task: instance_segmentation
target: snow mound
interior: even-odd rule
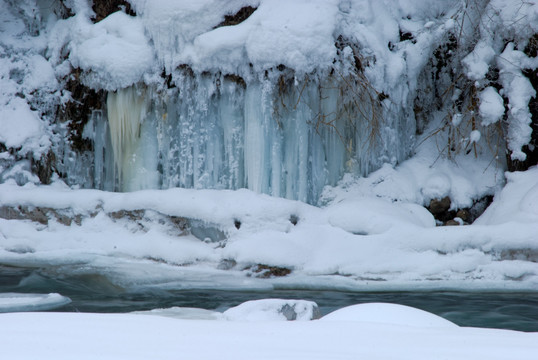
[[[353,321],[375,323],[395,325],[401,325],[417,327],[434,327],[439,328],[458,327],[455,324],[443,318],[422,310],[403,305],[384,303],[368,303],[349,306],[335,311],[321,318],[322,321]]]
[[[487,195],[493,195],[496,190],[501,188],[504,177],[500,168],[491,164],[491,159],[485,158],[477,158],[460,154],[452,160],[439,157],[435,142],[424,142],[417,148],[414,156],[396,166],[386,164],[366,177],[359,178],[346,174],[336,187],[326,186],[322,194],[322,202],[333,205],[354,200],[362,201],[366,198],[378,198],[387,200],[393,203],[394,207],[389,214],[403,213],[412,210],[415,223],[428,228],[428,215],[421,210],[405,209],[404,203],[412,203],[427,206],[432,199],[439,199],[449,195],[452,203],[452,208],[458,209],[472,206],[474,201],[478,200]],[[383,211],[380,203],[374,207],[364,206],[369,211]],[[411,218],[406,215],[400,219]]]
[[[110,90],[129,86],[141,80],[143,75],[150,70],[154,61],[153,52],[144,34],[144,29],[140,21],[121,12],[117,12],[110,15],[95,25],[86,24],[82,27],[85,31],[81,37],[77,38],[71,43],[72,51],[70,58],[71,62],[74,66],[90,72],[87,82],[91,87],[101,87]]]
[[[535,166],[524,172],[520,172],[506,173],[507,183],[500,193],[496,195],[493,202],[486,210],[483,215],[474,222],[477,224],[484,225],[503,224],[501,223],[514,222],[538,223],[538,167]]]
[[[248,301],[224,312],[225,319],[233,321],[284,321],[288,320],[307,321],[319,318],[320,314],[317,304],[314,302],[303,300],[266,299],[265,299],[260,300]]]
[[[382,233],[386,231],[396,224],[411,224],[420,227],[435,227],[435,221],[432,215],[424,208],[415,204],[407,203],[392,203],[384,199],[372,198],[363,198],[355,200],[345,201],[326,208],[328,219],[330,224],[356,234],[375,234]]]
[[[0,293],[0,313],[11,312],[40,311],[55,309],[70,303],[71,299],[56,293],[42,294],[5,293]]]

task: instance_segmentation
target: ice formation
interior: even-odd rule
[[[183,74],[174,89],[158,92],[150,88],[134,86],[109,93],[107,101],[108,117],[112,151],[105,149],[103,153],[113,156],[118,175],[119,189],[125,191],[147,188],[169,187],[236,189],[246,187],[254,191],[307,202],[316,202],[324,185],[335,185],[345,171],[364,175],[384,162],[396,162],[404,159],[410,149],[413,125],[410,119],[392,115],[376,98],[375,91],[355,82],[359,80],[350,77],[342,81],[333,76],[296,78],[284,69],[246,84],[242,79],[229,76]],[[393,126],[397,126],[406,136],[394,136]],[[97,184],[101,189],[107,186]]]
[[[419,1],[414,3],[398,0],[375,2],[365,0],[297,1],[237,0],[225,2],[210,0],[194,2],[128,0],[133,12],[116,11],[95,22],[96,15],[89,1],[56,2],[51,0],[27,1],[16,4],[2,0],[5,9],[1,42],[4,47],[0,123],[11,130],[0,133],[0,141],[13,150],[3,163],[3,180],[16,177],[18,182],[50,182],[53,173],[71,185],[114,191],[175,187],[227,189],[245,188],[275,196],[317,203],[325,185],[336,185],[347,172],[362,177],[388,163],[395,166],[413,153],[417,134],[429,126],[448,145],[440,152],[451,157],[451,151],[491,156],[488,146],[497,141],[495,156],[505,150],[504,140],[513,160],[525,160],[525,147],[531,140],[531,115],[528,104],[535,92],[524,71],[536,69],[538,62],[531,52],[524,50],[535,32],[536,6],[528,2],[517,6],[499,1]],[[83,104],[89,99],[72,82],[93,90],[102,98],[85,113],[62,113],[68,104]],[[498,124],[503,115],[508,122],[505,139],[496,140]],[[505,45],[496,34],[506,30],[511,40]],[[27,130],[13,124],[16,114],[20,114]],[[228,20],[248,8],[248,14],[233,23]],[[455,122],[436,122],[440,113]],[[25,157],[31,151],[36,159],[31,165]],[[526,12],[520,23],[511,21]],[[30,174],[41,171],[39,181]]]
[[[0,293],[0,313],[9,312],[40,311],[44,311],[59,308],[71,302],[69,298],[61,295],[57,293],[41,294],[15,293]]]
[[[152,151],[152,141],[145,141],[146,137],[154,135],[153,126],[144,123],[147,113],[148,102],[144,89],[140,90],[135,87],[130,87],[119,91],[108,93],[107,102],[108,125],[111,142],[112,153],[119,183],[123,185],[120,189],[125,191],[156,187],[155,169],[146,164],[150,158],[155,162],[155,155]]]

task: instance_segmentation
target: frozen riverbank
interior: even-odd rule
[[[538,169],[534,168],[524,173],[509,174],[507,186],[498,194],[490,208],[473,225],[436,227],[432,215],[419,205],[373,197],[352,197],[321,208],[298,202],[256,194],[246,190],[228,191],[175,189],[142,191],[130,193],[112,193],[93,190],[75,190],[60,186],[19,186],[12,184],[0,184],[4,216],[12,219],[0,219],[0,263],[8,265],[37,267],[50,265],[72,267],[78,271],[105,272],[119,284],[174,283],[193,288],[260,287],[272,285],[340,289],[395,290],[421,289],[532,290],[537,288],[538,274],[536,234],[538,230],[538,213],[536,205]]]

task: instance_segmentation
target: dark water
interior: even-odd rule
[[[113,284],[103,275],[59,275],[43,269],[30,269],[0,266],[0,292],[39,293],[57,292],[72,299],[72,303],[52,311],[113,313],[146,310],[176,306],[185,307],[194,307],[222,311],[246,301],[265,298],[279,298],[302,299],[314,301],[318,304],[323,315],[339,308],[354,304],[369,302],[386,302],[412,306],[441,316],[461,326],[500,328],[524,331],[538,331],[538,292],[530,293],[417,292],[357,292],[294,290],[252,291],[198,290],[175,290],[151,288],[131,289],[123,289]]]

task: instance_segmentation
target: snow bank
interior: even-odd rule
[[[184,320],[161,317],[127,314],[37,313],[1,314],[0,343],[4,356],[13,359],[53,358],[58,359],[127,359],[131,360],[154,358],[163,359],[177,359],[179,353],[185,358],[208,359],[271,359],[284,358],[303,359],[322,358],[326,359],[391,358],[419,360],[437,358],[464,360],[482,358],[491,360],[513,358],[524,360],[533,359],[538,351],[538,334],[499,330],[471,328],[415,326],[357,321],[317,321],[295,322],[265,321],[256,323],[229,321]],[[371,317],[381,316],[379,307]],[[417,317],[417,312],[408,318]],[[33,346],[28,346],[29,338]]]
[[[367,304],[352,305],[335,311],[323,317],[321,321],[353,321],[380,324],[386,324],[418,327],[449,328],[458,327],[454,323],[425,311],[402,305],[382,303],[365,303]]]
[[[462,154],[456,155],[452,160],[444,158],[438,154],[439,149],[434,139],[429,138],[418,146],[413,157],[394,167],[386,163],[381,169],[371,173],[366,177],[357,177],[346,175],[337,186],[325,188],[321,198],[322,203],[335,204],[339,202],[375,197],[384,199],[393,202],[411,203],[428,206],[431,199],[440,199],[446,196],[450,197],[452,210],[471,207],[473,203],[487,195],[493,195],[504,185],[504,178],[502,168],[495,164],[494,159],[485,157],[475,158],[472,154],[468,155]],[[427,214],[420,216],[421,210],[413,216],[415,220],[422,219],[427,222]],[[375,207],[368,210],[375,214]]]
[[[23,220],[0,220],[0,263],[22,266],[66,265],[66,271],[77,264],[85,264],[84,269],[102,274],[121,286],[146,285],[186,288],[242,288],[300,287],[367,290],[424,288],[532,290],[538,285],[538,266],[535,260],[538,221],[520,222],[515,232],[513,222],[501,222],[485,226],[433,227],[433,219],[425,210],[415,205],[380,199],[346,201],[319,208],[295,201],[274,198],[244,190],[230,191],[176,189],[164,190],[150,190],[131,193],[110,193],[93,190],[73,190],[59,186],[18,186],[11,184],[1,184],[2,206],[27,206],[29,213],[34,206],[57,209],[48,213],[48,224]],[[289,275],[282,277],[267,274],[270,278],[257,278],[256,268],[258,264],[287,269]],[[169,216],[185,219],[186,228],[179,229]],[[525,179],[529,190],[535,183],[533,170]],[[79,221],[66,226],[62,216],[78,217]],[[520,203],[528,207],[534,203],[522,199]]]
[[[500,193],[496,195],[494,201],[488,208],[481,217],[476,220],[476,224],[489,225],[507,223],[517,223],[538,223],[538,167],[535,166],[524,172],[506,173],[507,183]]]

